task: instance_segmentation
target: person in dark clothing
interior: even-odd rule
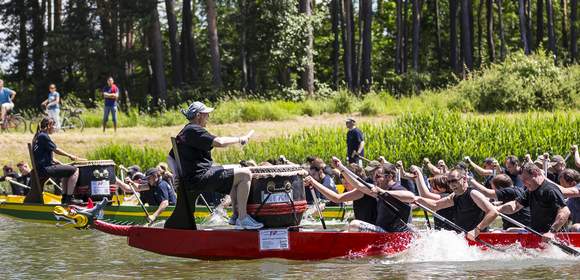
[[[498,215],[497,211],[486,197],[476,190],[468,186],[467,176],[464,170],[458,169],[452,169],[447,175],[447,182],[452,190],[452,194],[446,197],[436,200],[421,197],[417,197],[416,201],[420,202],[424,205],[435,211],[446,208],[452,207],[454,212],[454,218],[455,224],[468,231],[467,238],[473,240],[478,237],[479,233],[488,227]]]
[[[566,203],[571,213],[570,218],[571,222],[571,226],[569,227],[569,231],[580,232],[580,173],[573,169],[566,169],[559,175],[560,184],[559,188],[567,199]]]
[[[53,119],[45,116],[41,121],[37,132],[32,141],[34,157],[39,177],[62,178],[62,184],[63,193],[62,198],[62,204],[68,204],[73,202],[73,194],[78,178],[79,173],[77,168],[73,166],[63,164],[59,161],[53,158],[53,154],[65,156],[74,161],[86,160],[66,152],[58,147],[51,139],[49,135],[55,132],[55,123]]]
[[[515,200],[523,195],[525,191],[524,189],[514,186],[510,177],[506,174],[499,174],[493,178],[491,182],[492,189],[487,188],[472,178],[469,179],[470,185],[489,198],[504,203]],[[513,214],[508,215],[508,216],[529,227],[531,223],[530,211],[529,207],[525,207]],[[519,228],[507,220],[503,219],[503,229],[507,230],[511,228]]]
[[[356,127],[356,121],[352,118],[348,118],[346,121],[346,126],[348,129],[346,143],[347,141],[347,157],[348,163],[355,163],[362,167],[362,161],[361,156],[364,157],[364,148],[365,144],[364,140],[364,136],[361,130]]]
[[[245,145],[249,140],[253,132],[240,137],[218,137],[211,134],[206,130],[209,114],[215,109],[207,107],[202,102],[193,102],[187,110],[181,110],[189,122],[179,133],[176,138],[177,146],[180,158],[182,186],[187,190],[198,194],[207,191],[218,192],[224,194],[230,194],[234,212],[228,223],[235,224],[237,228],[250,229],[257,229],[264,226],[248,215],[246,209],[252,176],[250,169],[246,168],[240,168],[226,169],[220,166],[214,166],[211,152],[214,147],[226,147],[238,144]],[[175,156],[172,148],[169,156],[175,162]]]
[[[512,155],[506,157],[505,162],[505,168],[502,168],[502,173],[508,175],[512,181],[513,182],[513,186],[518,187],[524,190],[524,186],[523,182],[520,177],[521,169],[519,165],[519,161],[517,157]]]
[[[565,205],[564,197],[562,193],[555,184],[548,181],[539,167],[532,163],[526,163],[522,169],[522,179],[527,189],[522,196],[513,201],[509,202],[497,207],[498,211],[507,214],[512,214],[520,210],[525,207],[529,206],[531,213],[531,228],[543,234],[544,239],[553,239],[555,233],[561,229],[567,221],[570,215],[570,209]]]
[[[478,175],[483,177],[484,181],[483,185],[487,188],[491,188],[491,181],[496,174],[500,174],[502,171],[497,160],[493,157],[487,158],[484,161],[483,167],[480,166],[473,162],[469,157],[464,157],[465,161],[469,164]]]
[[[434,200],[438,200],[449,196],[452,192],[447,182],[447,177],[444,175],[436,175],[428,180],[432,188],[432,191],[428,188],[423,175],[419,167],[414,165],[410,167],[410,169],[414,176],[419,196],[430,199]],[[454,215],[453,208],[445,208],[437,211],[436,213],[453,222],[454,220]],[[437,229],[454,230],[452,227],[446,224],[439,219],[435,218],[434,221],[434,228]]]
[[[377,199],[377,218],[373,224],[366,223],[361,221],[351,222],[349,226],[349,230],[356,231],[391,232],[400,232],[409,230],[407,224],[411,211],[409,203],[413,201],[414,197],[413,193],[406,190],[395,180],[397,170],[393,164],[386,164],[377,169],[373,174],[375,185],[370,189],[354,177],[341,162],[338,158],[333,157],[334,164],[341,172],[347,182],[359,191],[369,196],[377,198],[381,196],[397,209],[397,212],[392,209],[381,199]]]
[[[559,155],[556,155],[551,158],[549,165],[550,167],[549,166],[547,177],[553,182],[559,182],[559,177],[561,173],[562,172],[566,169],[566,165],[565,161],[563,157]]]
[[[313,160],[309,168],[309,174],[312,178],[325,187],[330,190],[336,193],[338,192],[334,181],[332,177],[325,172],[326,164],[319,158],[315,158],[317,159]],[[312,204],[314,200],[312,196],[311,192],[306,192],[306,199],[308,204]],[[322,197],[320,192],[317,189],[315,192],[318,198]]]

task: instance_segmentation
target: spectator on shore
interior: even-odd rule
[[[55,122],[55,130],[58,132],[60,129],[61,124],[60,117],[60,94],[56,90],[56,84],[49,84],[49,91],[47,99],[42,102],[41,106],[46,108],[47,113],[48,117],[52,118]]]
[[[13,101],[15,97],[16,93],[16,92],[8,88],[4,88],[4,81],[0,79],[0,107],[1,111],[0,124],[3,130],[5,128],[5,124],[4,122],[6,118],[7,113],[12,110],[14,109],[14,105]]]
[[[364,140],[364,136],[361,130],[356,127],[356,121],[352,118],[347,118],[346,122],[346,126],[348,129],[346,143],[347,141],[347,157],[348,163],[355,163],[362,167],[362,161],[361,157],[364,157],[364,148],[365,144]]]
[[[104,106],[103,127],[103,132],[105,132],[108,121],[109,114],[111,114],[115,133],[117,129],[117,101],[119,97],[119,90],[117,86],[116,86],[112,77],[109,77],[107,81],[107,86],[103,88],[103,94],[105,102]]]

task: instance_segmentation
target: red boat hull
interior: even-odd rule
[[[129,246],[164,255],[208,260],[239,259],[279,258],[295,260],[317,260],[341,257],[360,257],[395,254],[403,251],[409,247],[414,238],[412,233],[367,233],[320,231],[289,231],[287,237],[288,245],[286,249],[269,250],[261,247],[259,231],[224,230],[181,230],[132,226],[117,226],[98,221],[94,224],[96,229],[112,234],[127,236]],[[538,236],[526,233],[481,233],[480,238],[484,241],[499,246],[508,246],[517,243],[526,248],[543,248],[544,244]],[[558,234],[558,239],[575,247],[580,247],[580,233]],[[480,246],[481,245],[470,241],[470,245]]]

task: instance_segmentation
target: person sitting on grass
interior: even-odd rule
[[[53,119],[48,117],[46,117],[41,120],[38,130],[34,136],[32,141],[35,164],[39,177],[62,178],[62,184],[63,193],[62,198],[62,204],[78,203],[81,201],[73,200],[73,194],[75,189],[79,174],[78,168],[74,166],[63,164],[59,161],[53,158],[53,154],[65,156],[74,161],[86,160],[72,154],[66,152],[58,147],[51,139],[49,135],[55,133],[55,123]]]
[[[558,186],[566,198],[568,198],[566,204],[570,210],[570,217],[572,224],[569,229],[571,231],[580,232],[580,173],[573,169],[565,169],[559,176],[561,186]]]
[[[168,206],[176,204],[176,195],[169,183],[163,180],[159,171],[157,168],[152,168],[147,170],[145,175],[146,183],[134,186],[135,191],[140,192],[142,202],[147,204],[150,206],[158,206],[157,210],[149,216],[150,221],[154,221]],[[118,180],[117,183],[125,192],[131,192],[131,188],[126,185],[125,183]]]
[[[234,212],[228,223],[242,229],[257,229],[262,228],[263,224],[256,221],[248,215],[246,210],[250,189],[252,174],[249,168],[226,168],[219,166],[214,166],[211,152],[214,147],[226,147],[239,144],[244,145],[248,143],[251,133],[238,137],[218,137],[211,134],[206,130],[209,115],[214,109],[206,106],[200,102],[193,102],[187,110],[181,110],[188,122],[176,137],[177,147],[179,154],[181,170],[181,186],[187,191],[197,194],[210,191],[225,194],[230,194],[233,205]],[[169,155],[173,160],[176,158],[172,149]],[[168,227],[178,227],[177,222]]]
[[[519,187],[514,186],[510,177],[506,174],[499,174],[493,178],[491,182],[491,190],[485,187],[473,178],[469,178],[470,185],[489,198],[504,203],[516,200],[519,197],[523,196],[525,190]],[[530,211],[529,207],[525,207],[513,214],[508,214],[509,217],[527,226],[529,226],[531,222]],[[519,230],[519,227],[504,219],[503,220],[503,230]]]

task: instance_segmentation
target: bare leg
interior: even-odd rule
[[[64,187],[63,185],[63,191],[65,191],[65,194],[70,195],[72,195],[74,192],[75,187],[78,179],[79,173],[78,168],[75,173],[71,176],[66,179],[66,183]]]
[[[3,129],[4,127],[5,129],[5,121],[6,115],[6,111],[3,106],[1,109],[1,123],[0,123]]]
[[[232,193],[235,193],[235,196],[232,196],[232,203],[237,206],[238,214],[238,219],[244,219],[247,214],[246,206],[249,195],[251,179],[251,171],[246,168],[235,168],[234,171],[234,185],[232,189]]]
[[[239,212],[238,213],[237,204],[237,200],[236,202],[237,196],[237,192],[235,187],[232,187],[232,189],[230,192],[230,199],[232,204],[233,216],[237,216]]]

